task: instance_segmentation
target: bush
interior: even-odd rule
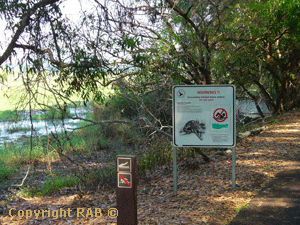
[[[110,165],[108,166],[101,166],[100,168],[88,170],[83,172],[79,175],[81,191],[88,191],[86,190],[93,191],[97,191],[101,188],[107,187],[110,188],[114,187],[116,183],[116,175],[117,173],[115,165]]]
[[[149,169],[151,170],[153,168],[157,166],[159,166],[166,165],[170,167],[172,160],[173,154],[172,147],[170,143],[162,142],[151,146],[146,152],[142,153],[142,155],[138,157],[137,167],[137,171],[142,173]]]
[[[4,180],[9,178],[11,174],[13,174],[16,170],[16,168],[12,167],[9,166],[2,162],[0,162],[0,181],[4,181]]]

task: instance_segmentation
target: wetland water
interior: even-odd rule
[[[2,146],[6,143],[8,143],[23,139],[29,138],[31,135],[31,123],[30,119],[25,119],[15,122],[8,121],[0,122],[0,146]],[[76,128],[78,124],[81,120],[77,119],[76,120],[70,119],[64,119],[64,127],[61,119],[57,119],[53,120],[32,120],[33,128],[33,137],[40,136],[50,134],[53,132],[57,133],[61,132],[65,129],[68,131],[72,131],[72,129]],[[76,115],[85,118],[89,110],[85,108],[69,108],[71,115]],[[39,111],[34,111],[32,115],[41,115],[45,112]],[[29,112],[24,112],[24,117],[29,118]]]

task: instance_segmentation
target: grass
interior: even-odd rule
[[[50,195],[55,192],[63,189],[67,187],[70,187],[75,186],[78,181],[78,178],[74,176],[58,177],[55,176],[51,179],[46,180],[42,187],[38,188],[39,187],[25,187],[20,190],[19,195],[26,198],[26,197],[41,196]]]
[[[236,211],[239,212],[243,209],[249,209],[249,205],[245,204],[244,205],[237,208]]]
[[[0,181],[5,181],[3,180],[7,179],[17,171],[22,165],[27,164],[31,162],[31,160],[38,160],[43,158],[45,154],[44,149],[40,146],[35,146],[32,150],[31,155],[30,153],[30,149],[28,145],[26,146],[21,145],[21,146],[17,143],[9,143],[11,144],[6,144],[2,147],[0,149]]]
[[[4,81],[4,85],[0,85],[0,101],[1,111],[9,110],[14,111],[18,105],[22,107],[22,110],[29,110],[29,106],[28,101],[29,97],[26,92],[26,90],[23,84],[22,78],[23,77],[16,72],[16,73],[7,74],[3,75],[8,79]],[[53,95],[53,93],[49,91],[45,91],[44,84],[40,82],[38,90],[37,87],[38,86],[32,87],[34,93],[40,93],[39,95],[35,96],[39,103],[47,105],[53,105],[57,104],[57,100]],[[73,107],[76,105],[81,105],[82,98],[77,94],[72,95],[74,96],[70,96],[70,100],[75,103],[70,103],[69,107]],[[108,95],[114,92],[111,87],[106,87],[101,90],[105,96],[109,96]],[[41,107],[33,102],[31,106],[33,110],[41,110]],[[59,104],[63,104],[62,99],[58,99]],[[0,74],[5,73],[0,68]],[[29,76],[35,76],[34,74]]]
[[[30,147],[28,143],[25,145],[18,145],[18,143],[11,143],[8,145],[6,145],[0,149],[0,159],[8,165],[15,166],[15,167],[30,163],[31,160],[40,160],[44,158],[45,156],[45,151],[42,145],[37,145],[33,147],[31,154],[30,153]],[[52,154],[51,157],[55,157]]]
[[[7,121],[12,122],[16,122],[22,120],[23,117],[21,115],[18,111],[14,110],[15,111],[10,110],[6,110],[4,111],[0,111],[0,121],[4,122]]]

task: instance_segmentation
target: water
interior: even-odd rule
[[[236,102],[237,114],[250,117],[259,117],[259,114],[256,108],[255,103],[253,100],[245,99],[243,100],[237,100]],[[269,114],[270,112],[265,101],[261,101],[259,104],[260,107],[262,112],[265,114]]]
[[[23,120],[16,122],[0,122],[0,146],[2,146],[6,143],[28,138],[31,136],[31,121],[28,119]],[[78,123],[83,120],[77,119],[64,119],[64,127],[61,120],[58,119],[53,121],[47,120],[49,121],[41,120],[32,120],[33,128],[33,136],[40,136],[44,135],[51,134],[51,132],[58,133],[66,131],[64,130],[71,131],[75,128],[77,128]],[[80,117],[84,118],[88,112],[88,110],[84,108],[70,108],[70,114]],[[39,111],[35,111],[33,115],[41,115],[45,112]],[[25,118],[28,118],[28,112],[25,112]],[[14,131],[12,130],[17,129],[21,131]]]

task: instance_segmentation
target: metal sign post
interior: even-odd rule
[[[173,182],[174,192],[174,196],[178,195],[177,194],[177,155],[176,148],[177,147],[173,146]]]
[[[232,189],[235,190],[236,186],[236,147],[233,147],[232,150]]]
[[[118,155],[117,158],[117,211],[118,209],[117,224],[120,225],[137,225],[137,175],[136,171],[137,165],[136,161],[137,157],[136,156],[122,155]]]

